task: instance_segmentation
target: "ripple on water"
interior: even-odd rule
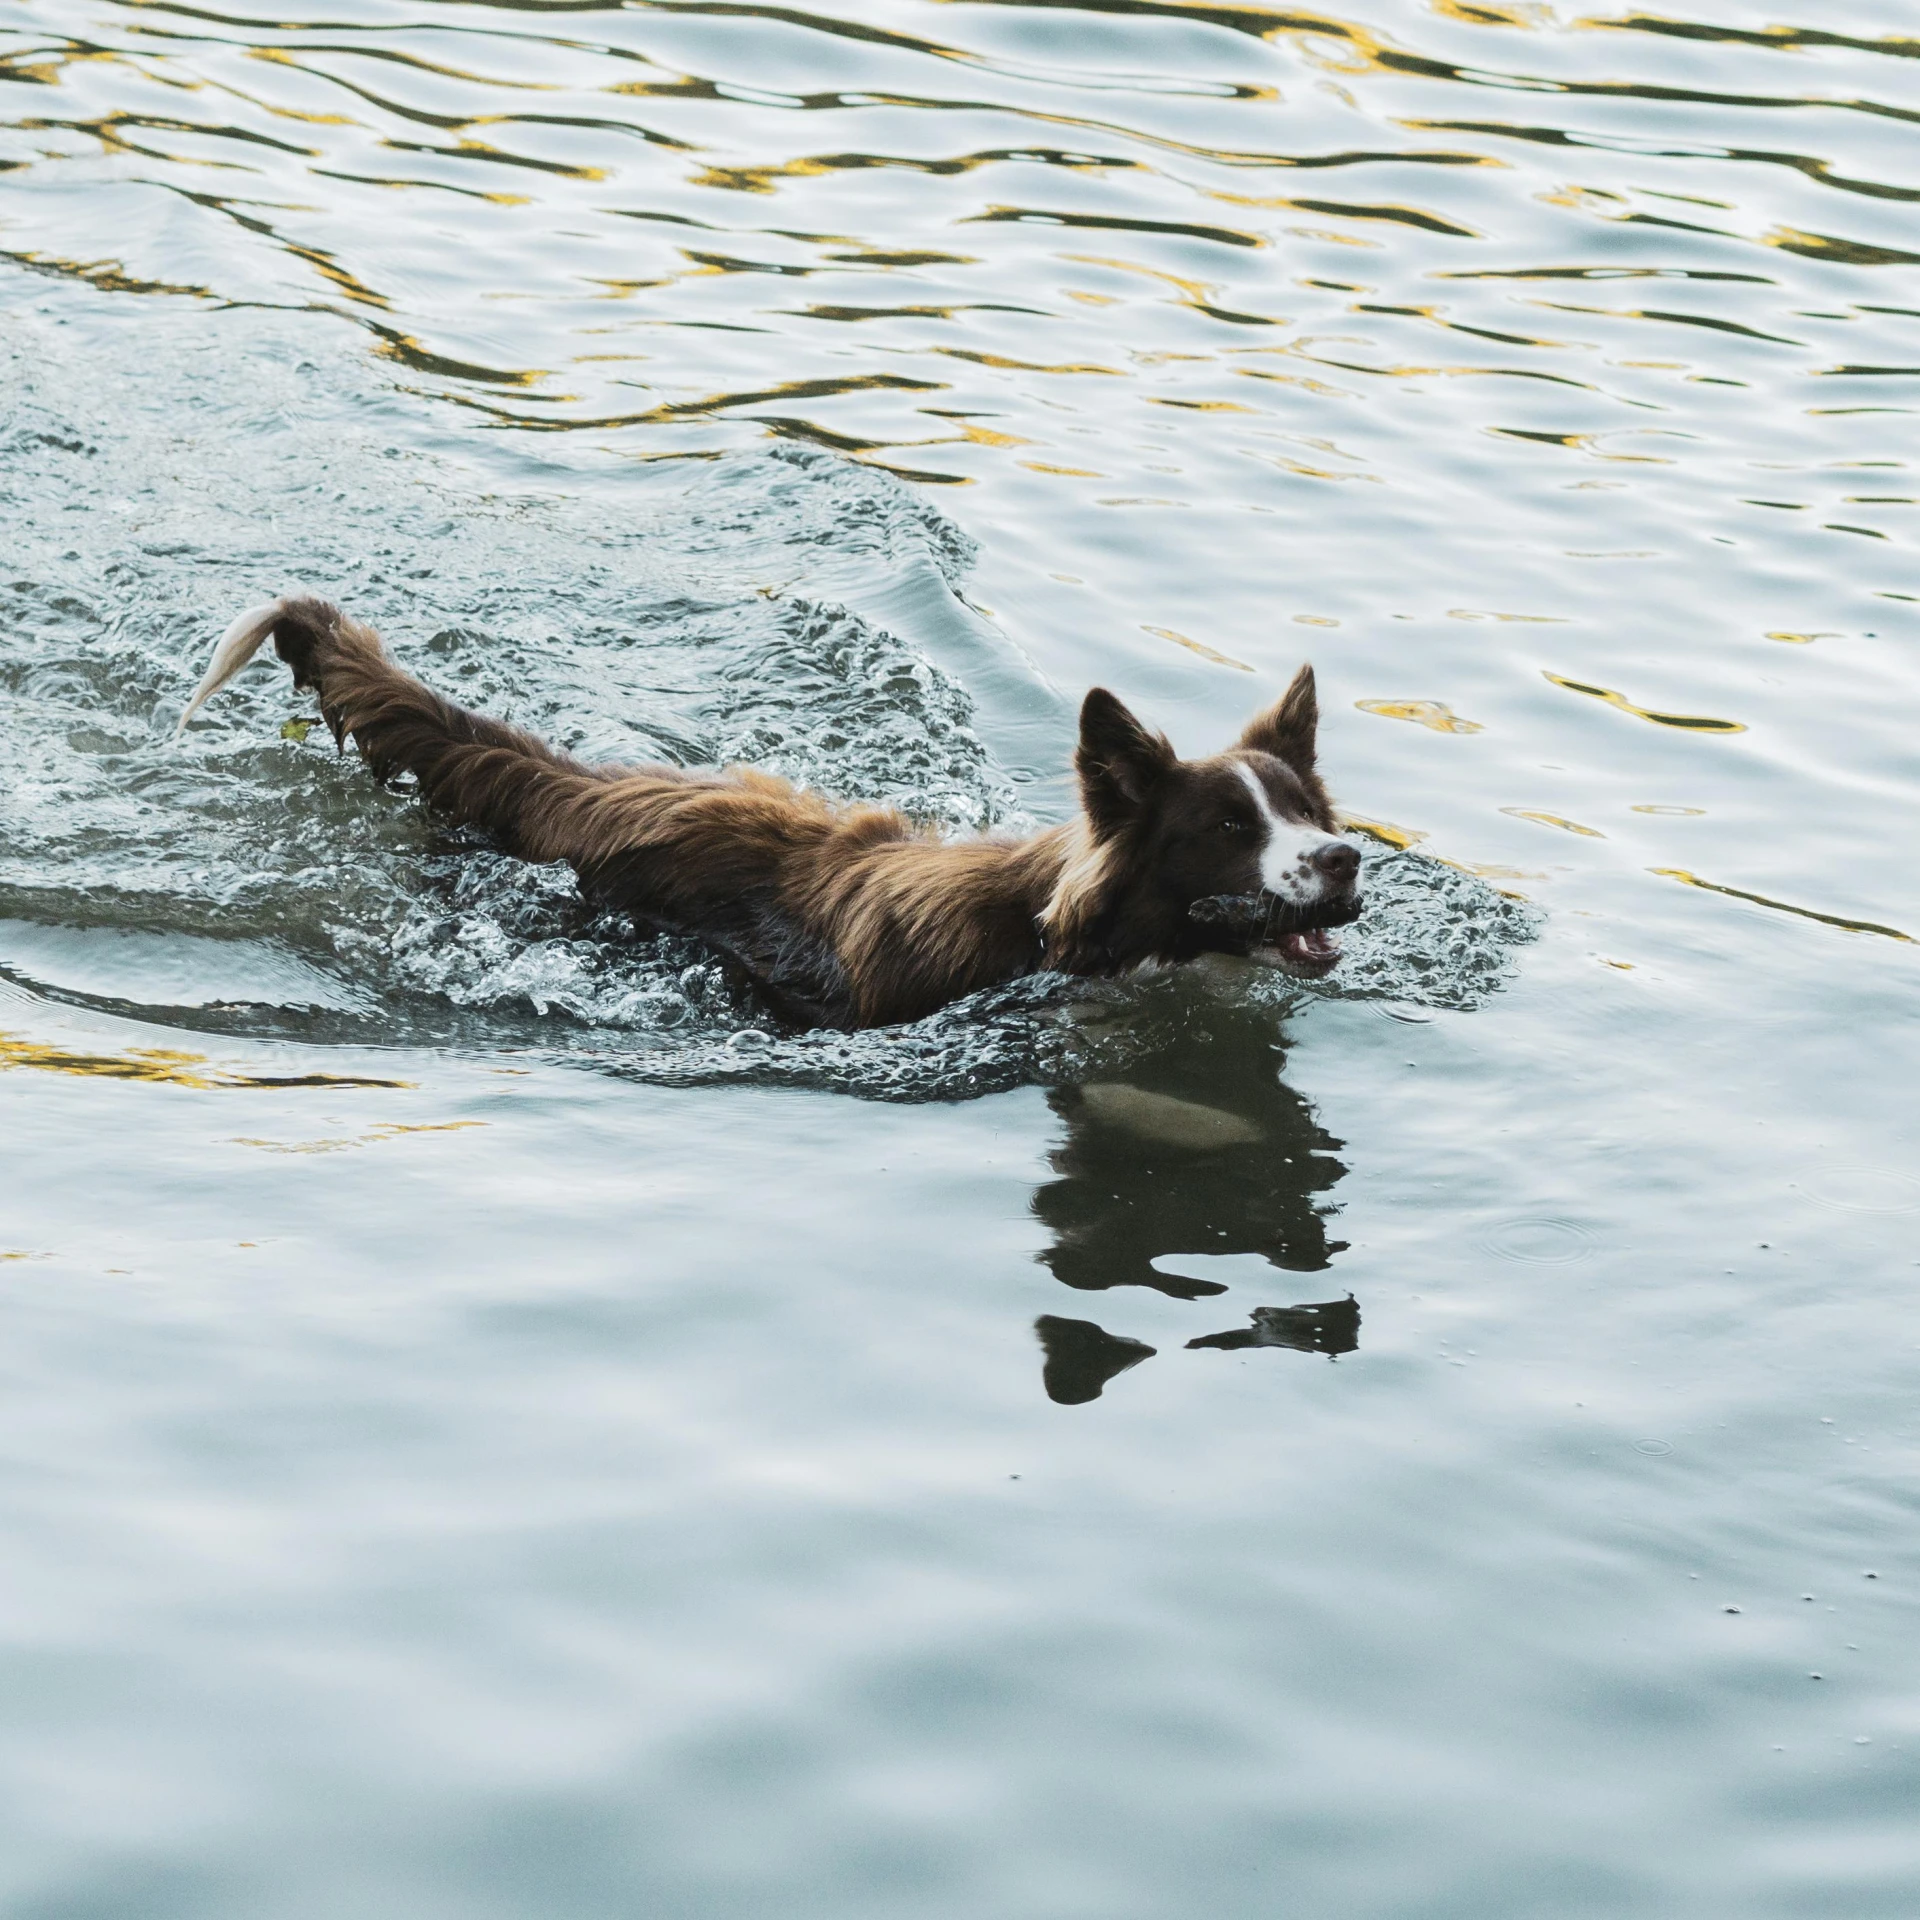
[[[1575,1223],[1555,1218],[1533,1218],[1504,1222],[1485,1235],[1481,1243],[1485,1250],[1504,1259],[1530,1264],[1566,1264],[1586,1259],[1593,1252],[1590,1230]]]
[[[1825,1168],[1801,1183],[1801,1190],[1820,1205],[1842,1211],[1864,1213],[1896,1213],[1920,1209],[1920,1179],[1899,1171],[1863,1166]]]

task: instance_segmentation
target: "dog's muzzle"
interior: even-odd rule
[[[1241,895],[1215,895],[1196,901],[1188,908],[1189,918],[1245,943],[1246,956],[1258,963],[1317,977],[1332,971],[1341,958],[1341,946],[1333,930],[1357,920],[1364,904],[1357,884],[1359,860],[1354,850],[1341,843],[1336,850],[1347,855],[1322,898],[1299,903],[1265,891]]]

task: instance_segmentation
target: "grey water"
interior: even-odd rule
[[[1681,14],[1473,0],[1373,0],[1328,12],[1155,0],[834,0],[832,7],[344,0],[279,16],[165,0],[0,0],[0,1909],[23,1920],[1094,1919],[1908,1916],[1920,1907],[1920,1179],[1915,1142],[1920,95],[1911,9],[1867,0],[1692,0]],[[756,764],[962,832],[1065,818],[1078,696],[1106,683],[1195,753],[1220,745],[1308,659],[1321,679],[1323,764],[1368,866],[1369,911],[1325,983],[1220,966],[1099,985],[1038,978],[878,1034],[791,1033],[710,950],[592,916],[564,870],[520,866],[373,783],[276,667],[256,665],[172,744],[172,723],[229,617],[294,585],[333,594],[432,684],[594,756]]]

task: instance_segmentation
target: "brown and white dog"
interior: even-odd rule
[[[1328,972],[1340,957],[1329,931],[1359,915],[1359,854],[1340,834],[1315,764],[1316,694],[1310,667],[1221,755],[1187,762],[1102,687],[1085,696],[1075,762],[1083,811],[1071,822],[1030,836],[945,840],[887,807],[836,804],[760,771],[585,765],[516,728],[450,704],[391,662],[375,633],[318,597],[290,596],[243,614],[225,634],[179,725],[247,663],[270,634],[299,686],[313,688],[338,745],[350,735],[377,777],[412,774],[424,798],[448,820],[485,830],[505,851],[535,862],[569,862],[589,899],[650,924],[698,934],[738,959],[783,1016],[799,1024],[859,1027],[913,1021],[973,991],[1043,970],[1104,976],[1224,951],[1310,975]]]

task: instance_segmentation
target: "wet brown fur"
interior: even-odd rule
[[[585,765],[519,729],[453,705],[392,663],[374,632],[317,597],[286,601],[272,637],[299,684],[314,689],[338,744],[350,736],[377,777],[412,775],[425,799],[447,819],[484,830],[506,851],[534,862],[568,861],[595,902],[704,936],[740,960],[786,1017],[804,1023],[864,1027],[913,1020],[977,989],[1046,968],[1091,975],[1190,957],[1227,942],[1185,918],[1190,900],[1246,887],[1242,872],[1198,828],[1181,829],[1181,806],[1208,824],[1247,799],[1229,758],[1260,762],[1262,780],[1296,816],[1332,830],[1332,809],[1313,769],[1314,695],[1311,670],[1218,761],[1184,764],[1104,689],[1088,695],[1077,759],[1084,816],[1024,840],[998,836],[947,842],[888,807],[835,804],[763,772]],[[1200,847],[1199,866],[1174,874],[1167,847]]]

